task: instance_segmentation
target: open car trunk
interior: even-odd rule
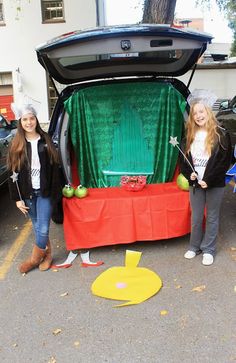
[[[108,27],[69,33],[53,39],[36,49],[39,61],[49,74],[53,81],[68,85],[59,96],[50,124],[49,132],[58,146],[67,183],[77,187],[80,183],[89,189],[89,195],[84,198],[63,198],[64,222],[64,232],[67,249],[71,250],[139,241],[167,239],[187,234],[190,230],[190,209],[188,192],[179,189],[175,181],[178,171],[178,149],[169,143],[171,135],[180,142],[184,131],[184,124],[188,111],[186,100],[189,93],[188,87],[175,78],[184,74],[194,66],[205,50],[212,38],[209,34],[197,32],[189,29],[176,29],[166,25],[144,25]],[[121,176],[146,176],[147,184],[142,191],[135,192],[124,190],[120,187]]]
[[[181,140],[184,129],[184,125],[186,114],[186,97],[170,82],[159,80],[136,79],[113,82],[107,82],[74,90],[70,96],[64,101],[64,113],[62,118],[59,145],[68,182],[76,188],[80,183],[89,189],[89,196],[82,199],[72,198],[63,200],[64,212],[64,227],[66,243],[69,250],[148,240],[157,240],[171,238],[190,233],[190,212],[188,192],[179,189],[175,182],[178,174],[178,150],[172,146],[169,142],[171,136]],[[120,187],[120,180],[123,175],[145,175],[147,179],[147,185],[141,192],[128,192]],[[182,84],[178,83],[179,88],[185,89]]]

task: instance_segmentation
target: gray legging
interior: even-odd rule
[[[216,242],[219,226],[219,219],[220,209],[224,193],[224,187],[211,188],[209,189],[196,188],[194,193],[192,186],[190,188],[190,200],[192,212],[191,223],[191,230],[190,245],[189,249],[198,253],[200,250],[204,253],[209,253],[214,256],[216,252]],[[203,227],[204,211],[206,207],[206,220],[205,231]]]

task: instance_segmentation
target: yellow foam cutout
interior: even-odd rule
[[[95,295],[109,299],[126,301],[128,301],[122,304],[116,305],[116,307],[138,304],[146,300],[157,293],[162,288],[162,280],[156,273],[146,268],[137,267],[141,257],[141,252],[126,250],[125,263],[125,267],[112,267],[100,274],[93,283],[91,287],[92,293]]]

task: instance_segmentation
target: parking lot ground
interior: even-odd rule
[[[201,255],[190,261],[184,259],[183,255],[188,245],[189,236],[154,242],[139,242],[131,244],[97,248],[91,251],[91,260],[102,260],[106,263],[99,267],[81,268],[81,261],[78,256],[70,268],[41,272],[37,269],[25,275],[21,275],[17,269],[18,264],[31,252],[33,237],[31,230],[25,241],[21,240],[20,248],[10,262],[10,266],[0,282],[0,321],[1,325],[0,336],[0,361],[10,363],[49,363],[93,363],[223,363],[236,361],[236,241],[235,237],[236,203],[236,195],[232,193],[232,188],[227,187],[222,209],[217,255],[213,266],[202,266]],[[143,252],[138,267],[145,267],[157,273],[163,281],[163,287],[157,294],[141,304],[126,307],[114,308],[118,301],[100,298],[91,294],[91,285],[100,273],[113,266],[124,266],[126,248]],[[4,264],[7,255],[27,223],[23,216],[19,215],[13,203],[9,202],[6,192],[1,198],[0,267]],[[64,261],[68,253],[65,249],[62,225],[52,224],[51,233],[54,254],[54,262],[59,263]]]

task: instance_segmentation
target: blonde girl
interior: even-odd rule
[[[190,187],[190,201],[192,213],[191,216],[191,233],[188,251],[183,255],[187,259],[193,259],[198,253],[203,253],[202,265],[212,265],[216,252],[216,243],[219,225],[219,217],[220,209],[224,192],[225,180],[225,174],[229,167],[231,161],[232,149],[229,135],[227,131],[218,124],[213,112],[204,100],[198,100],[191,103],[189,116],[186,125],[185,154],[194,169],[194,173],[186,161],[182,160],[181,171],[189,181]],[[204,229],[203,227],[204,213],[206,218]]]

